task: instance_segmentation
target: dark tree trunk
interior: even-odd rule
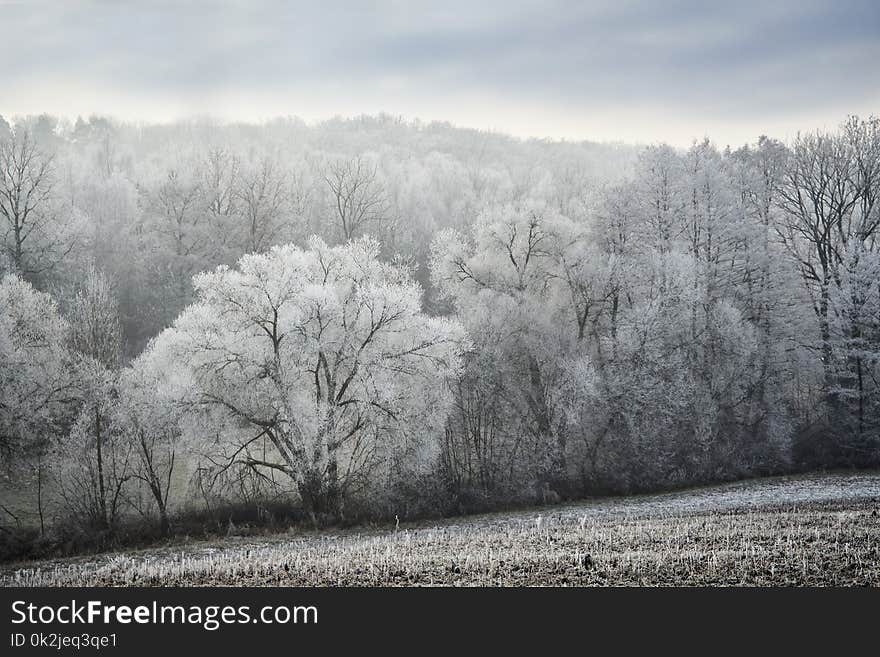
[[[95,421],[96,453],[98,485],[99,523],[100,529],[107,529],[109,525],[106,502],[106,496],[103,467],[102,438],[100,412],[97,404],[94,409]]]

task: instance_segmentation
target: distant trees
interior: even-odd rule
[[[290,237],[289,227],[293,220],[292,213],[292,192],[289,175],[281,169],[276,161],[267,155],[257,162],[246,166],[239,175],[234,194],[237,201],[242,222],[241,229],[244,235],[244,251],[248,253],[261,253],[273,245]]]
[[[776,229],[781,241],[797,264],[808,291],[818,323],[821,360],[832,425],[847,421],[838,414],[841,393],[844,397],[854,394],[858,397],[857,408],[865,409],[863,358],[858,353],[842,354],[848,364],[843,366],[835,361],[841,354],[835,347],[841,331],[859,344],[863,328],[852,308],[841,316],[834,317],[831,299],[853,295],[854,289],[842,290],[845,280],[851,284],[859,279],[859,260],[869,263],[877,247],[878,230],[880,226],[880,119],[850,117],[837,133],[799,134],[790,148],[784,164],[776,198],[780,213]],[[860,444],[862,421],[855,423],[855,441]],[[856,319],[847,330],[840,325]],[[833,324],[838,338],[831,335]],[[844,381],[837,377],[843,371]],[[842,436],[844,442],[851,436]]]
[[[59,229],[64,222],[59,216],[54,197],[55,179],[52,157],[44,153],[28,130],[18,128],[10,135],[0,140],[0,226],[2,230],[2,248],[12,272],[29,278],[51,269],[73,246],[69,235],[64,235]]]
[[[239,232],[235,230],[234,221],[239,213],[238,192],[241,169],[241,158],[228,148],[215,146],[208,149],[199,164],[199,183],[210,229],[211,238],[215,245],[213,251],[219,262],[225,262],[236,248],[236,240]]]
[[[329,190],[330,202],[343,243],[361,235],[363,231],[371,225],[375,225],[387,217],[389,211],[382,183],[379,179],[377,165],[369,159],[359,155],[352,159],[333,160],[326,164],[323,173],[323,178]]]
[[[169,169],[165,178],[148,196],[149,206],[156,216],[155,230],[169,241],[175,256],[180,259],[185,259],[195,254],[203,244],[204,237],[200,230],[200,224],[203,217],[199,207],[200,188],[198,181],[193,179],[190,172],[183,172],[177,169]]]
[[[499,379],[475,373],[460,380],[446,445],[458,453],[447,456],[445,468],[479,459],[479,445],[491,445],[497,458],[506,453],[497,436],[515,437],[520,426],[528,430],[528,440],[512,441],[520,451],[507,475],[567,489],[627,488],[710,478],[713,472],[776,467],[785,460],[786,406],[777,396],[771,408],[767,396],[768,382],[779,381],[791,357],[783,352],[786,335],[769,305],[779,300],[777,288],[790,284],[771,263],[775,249],[768,241],[767,219],[742,200],[759,186],[750,169],[746,191],[737,187],[738,161],[702,141],[683,154],[667,148],[648,149],[637,164],[633,179],[607,189],[594,217],[565,217],[537,196],[484,211],[469,236],[442,232],[435,241],[432,271],[436,287],[450,296],[483,355],[472,360],[479,369],[499,372]]]
[[[788,144],[766,137],[732,151],[699,140],[687,149],[521,141],[444,126],[365,118],[313,126],[282,120],[259,127],[194,122],[167,126],[132,126],[95,117],[72,125],[44,116],[0,123],[0,268],[9,273],[0,285],[0,449],[8,472],[29,475],[42,513],[46,489],[69,527],[112,538],[133,518],[146,517],[167,535],[180,508],[288,500],[317,517],[352,512],[369,501],[370,511],[467,510],[509,502],[539,502],[609,490],[623,491],[812,467],[872,465],[880,460],[880,250],[880,121],[851,117],[838,130],[800,135]]]
[[[110,282],[106,276],[92,263],[85,272],[81,286],[77,291],[68,314],[71,325],[71,344],[75,350],[92,361],[96,367],[112,370],[119,367],[121,355],[121,332],[116,299]]]
[[[149,289],[144,291],[144,297],[160,320],[159,326],[167,325],[192,298],[191,277],[209,262],[213,246],[199,180],[194,171],[176,165],[164,172],[162,179],[141,190],[142,202],[144,208],[139,245],[145,250],[144,283]]]

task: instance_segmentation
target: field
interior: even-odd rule
[[[294,530],[266,538],[230,538],[220,542],[196,542],[140,551],[6,566],[0,572],[0,584],[7,586],[250,585],[327,586],[446,585],[460,586],[561,585],[880,585],[880,473],[777,478],[647,496],[607,498],[533,510],[370,529],[319,533]]]

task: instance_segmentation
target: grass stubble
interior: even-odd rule
[[[838,480],[818,478],[762,482],[758,495],[749,483],[677,493],[584,503],[407,526],[317,533],[291,529],[288,533],[260,539],[231,539],[121,553],[8,566],[0,570],[0,585],[9,586],[666,586],[877,586],[880,579],[880,474]]]

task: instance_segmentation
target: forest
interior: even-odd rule
[[[317,525],[452,515],[784,473],[880,466],[880,118],[850,116],[835,128],[722,148],[707,138],[682,147],[537,140],[379,115],[308,124],[293,117],[246,125],[199,118],[167,124],[126,123],[98,116],[72,121],[43,115],[0,119],[0,554],[6,558],[124,544],[185,532],[222,532],[235,523]]]

